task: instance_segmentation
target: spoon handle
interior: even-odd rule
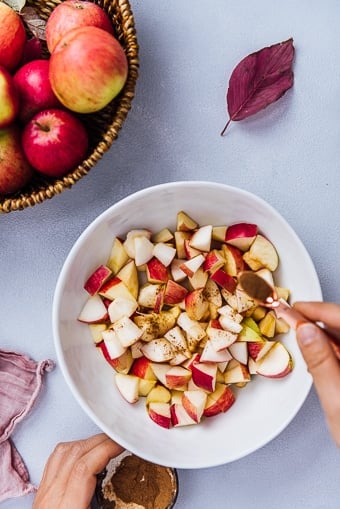
[[[277,302],[278,303],[274,308],[276,314],[278,318],[283,318],[289,326],[295,330],[299,324],[304,322],[308,322],[305,316],[300,313],[290,306],[287,302],[280,298]]]

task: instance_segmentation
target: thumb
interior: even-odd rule
[[[296,331],[297,340],[308,369],[312,376],[322,406],[326,414],[331,430],[336,437],[338,444],[340,437],[339,431],[340,415],[340,366],[338,360],[335,355],[329,339],[325,332],[319,327],[309,322],[304,322],[299,325]]]

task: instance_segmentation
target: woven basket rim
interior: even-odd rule
[[[78,181],[87,174],[110,148],[117,137],[131,107],[135,92],[136,83],[138,78],[139,66],[139,49],[133,14],[129,0],[116,0],[117,12],[121,15],[123,22],[121,27],[124,35],[125,47],[125,51],[128,61],[128,76],[126,82],[122,91],[114,101],[116,109],[115,114],[106,131],[102,134],[101,139],[94,149],[82,163],[76,168],[61,178],[53,180],[42,189],[35,190],[31,192],[19,192],[14,196],[0,196],[0,213],[8,213],[12,211],[16,211],[31,207],[55,196],[70,188]]]

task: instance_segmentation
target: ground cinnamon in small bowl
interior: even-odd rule
[[[103,509],[170,509],[174,507],[175,502],[177,495],[178,483],[177,474],[174,469],[160,466],[144,460],[130,453],[126,452],[111,461],[107,467],[105,478],[100,484],[99,495],[98,497],[100,505]]]

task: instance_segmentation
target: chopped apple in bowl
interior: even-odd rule
[[[236,388],[249,386],[257,376],[277,381],[288,375],[294,367],[293,357],[284,344],[284,334],[289,331],[289,326],[271,310],[259,305],[245,294],[238,281],[238,275],[244,270],[253,270],[279,291],[282,298],[289,299],[289,290],[277,284],[275,272],[280,262],[278,253],[274,245],[261,231],[260,225],[243,222],[230,225],[201,225],[185,211],[178,211],[174,231],[166,225],[157,233],[143,227],[129,231],[124,238],[113,238],[109,258],[93,269],[84,283],[87,299],[78,316],[78,320],[88,325],[95,345],[115,371],[115,384],[120,394],[131,405],[144,398],[148,415],[153,422],[164,428],[197,425],[206,419],[228,411],[236,401]]]

